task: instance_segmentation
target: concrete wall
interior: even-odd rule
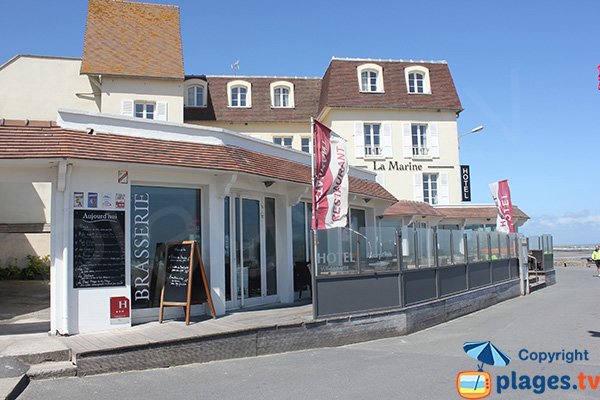
[[[245,123],[227,122],[205,121],[193,121],[194,124],[217,127],[230,130],[241,133],[273,143],[273,137],[293,137],[292,148],[297,150],[301,150],[301,138],[311,138],[311,132],[310,121],[303,123],[263,123],[251,122]]]
[[[55,57],[17,56],[0,67],[0,118],[13,119],[27,119],[34,120],[55,121],[57,117],[57,109],[61,107],[93,112],[100,111],[100,98],[91,94],[94,90],[87,76],[79,75],[81,60]]]
[[[327,113],[323,122],[339,134],[348,140],[348,152],[352,165],[363,166],[369,170],[380,172],[383,186],[399,199],[416,200],[414,180],[414,174],[431,173],[448,174],[448,197],[445,203],[440,196],[440,204],[457,204],[461,202],[461,191],[460,168],[457,127],[455,113],[447,111],[414,111],[351,109],[334,109]],[[429,124],[435,125],[437,129],[439,146],[439,157],[420,158],[404,157],[403,150],[405,143],[403,131],[406,124],[412,123]],[[391,156],[366,157],[357,158],[355,134],[357,125],[361,127],[363,123],[376,123],[389,125],[391,129]],[[410,162],[411,167],[404,170],[390,168],[390,163],[407,166]],[[415,166],[419,170],[414,170],[411,166]],[[438,180],[438,192],[441,184]],[[383,132],[379,135],[383,140]]]
[[[167,102],[167,121],[183,123],[184,91],[183,80],[176,80],[142,79],[111,77],[104,77],[101,82],[102,90],[102,113],[122,115],[122,101],[127,100],[159,103],[157,102]]]

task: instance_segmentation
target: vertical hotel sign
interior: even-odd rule
[[[467,165],[461,165],[461,173],[462,191],[461,189],[462,197],[462,201],[465,202],[470,202],[471,200],[471,196],[470,173],[470,167]]]

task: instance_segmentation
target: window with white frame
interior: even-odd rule
[[[304,152],[310,153],[311,151],[311,142],[310,138],[306,137],[302,137],[301,140],[301,150]]]
[[[250,83],[245,81],[236,80],[234,81],[228,82],[227,86],[228,94],[229,107],[251,108],[251,87]]]
[[[412,72],[408,74],[409,80],[409,93],[424,93],[424,74],[423,74],[419,72]]]
[[[150,119],[155,119],[155,103],[147,102],[134,102],[135,117],[139,118]]]
[[[271,98],[271,106],[274,108],[294,108],[294,87],[292,83],[284,81],[278,81],[270,84]]]
[[[381,128],[381,124],[375,123],[363,123],[364,139],[364,151],[365,157],[382,156],[381,140],[380,133]]]
[[[195,83],[188,86],[186,88],[185,106],[190,107],[206,107],[207,89],[206,84],[196,80],[199,83]]]
[[[364,64],[357,67],[357,74],[360,92],[373,93],[380,93],[384,92],[383,81],[383,71],[382,67],[376,64]]]
[[[438,180],[439,174],[423,173],[423,201],[432,205],[438,204]]]
[[[431,87],[429,77],[429,70],[422,66],[412,66],[405,69],[405,76],[407,88],[408,93],[413,94],[431,94]]]
[[[280,145],[281,145],[288,148],[292,148],[293,137],[274,137],[273,139],[273,143]]]
[[[418,157],[420,156],[425,157],[429,156],[428,138],[427,131],[427,124],[411,124],[412,136],[412,151],[413,157]]]

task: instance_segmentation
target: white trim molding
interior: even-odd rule
[[[429,74],[429,69],[423,66],[411,66],[405,68],[405,77],[406,87],[407,93],[412,94],[431,94],[431,88]],[[409,74],[417,72],[423,75],[423,93],[416,92],[418,91],[412,92],[410,91],[409,78]]]
[[[358,82],[359,92],[364,93],[384,93],[383,73],[383,69],[380,65],[371,63],[363,64],[357,67],[357,78]],[[375,72],[377,76],[376,79],[376,90],[363,90],[362,83],[362,74],[366,72]]]
[[[294,91],[294,86],[291,82],[285,81],[275,81],[270,84],[271,108],[295,108]],[[288,104],[284,106],[285,105],[281,105],[275,106],[275,89],[279,88],[288,89]]]
[[[189,79],[184,82],[184,107],[200,107],[205,108],[207,105],[207,101],[208,83],[204,80],[196,78],[192,78],[194,79]],[[196,100],[196,96],[194,96],[194,104],[190,104],[189,99],[188,90],[195,87],[202,87],[203,91],[202,96],[202,100],[201,104],[197,104],[195,100]]]
[[[234,80],[227,83],[227,87],[228,107],[237,108],[251,108],[251,102],[252,98],[251,89],[251,83],[243,80]],[[235,105],[237,106],[232,105],[232,92],[231,94],[232,89],[237,87],[246,88],[246,98],[245,105],[241,106],[242,105]]]

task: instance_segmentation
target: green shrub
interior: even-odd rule
[[[28,265],[21,272],[22,278],[27,280],[40,279],[48,279],[50,272],[50,258],[48,255],[43,257],[28,255],[27,257]]]
[[[12,280],[23,279],[27,280],[42,279],[46,280],[49,279],[50,269],[50,256],[42,256],[44,257],[29,255],[27,257],[27,266],[22,269],[17,266],[19,260],[15,259],[15,265],[9,265],[4,268],[0,268],[0,280]]]

